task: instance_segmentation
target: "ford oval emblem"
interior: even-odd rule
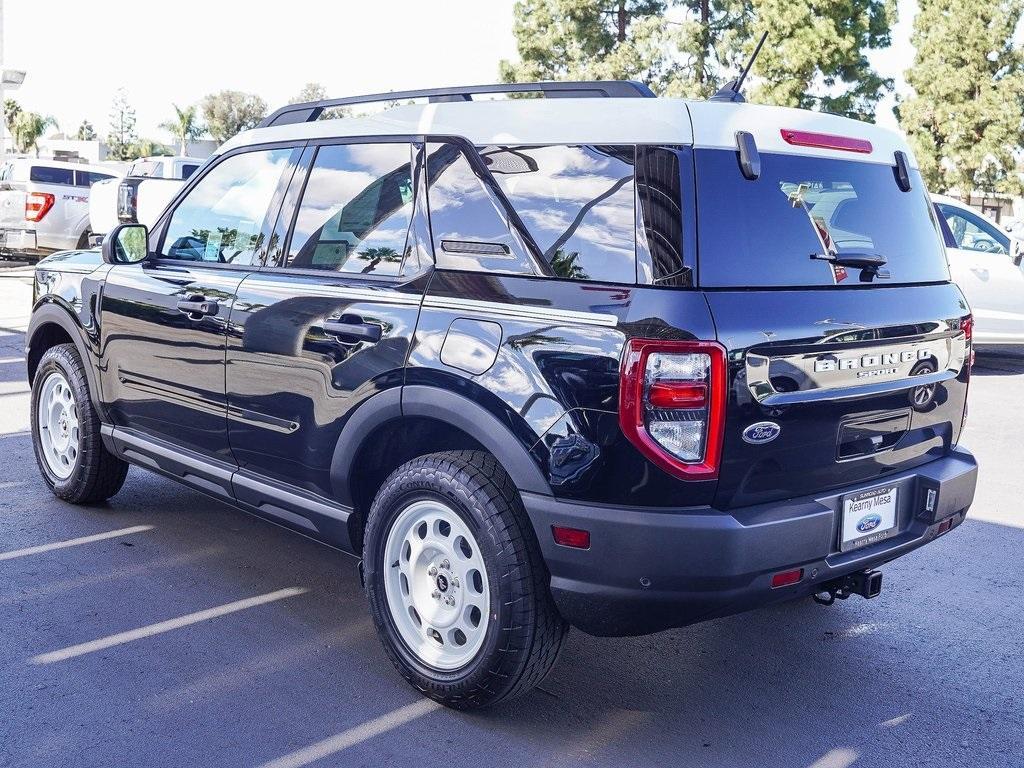
[[[762,444],[767,443],[775,439],[781,433],[781,428],[778,424],[768,421],[762,421],[750,425],[742,432],[742,437],[745,442],[752,444]]]
[[[878,527],[883,522],[879,514],[869,514],[857,522],[856,528],[859,533],[867,533]]]

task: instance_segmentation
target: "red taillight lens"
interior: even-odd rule
[[[787,129],[781,129],[780,133],[784,141],[792,145],[812,147],[862,153],[871,153],[873,148],[870,141],[850,137],[812,132]]]
[[[559,545],[573,548],[584,549],[589,549],[590,545],[590,535],[589,531],[561,526],[552,526],[552,532],[554,540]]]
[[[964,333],[968,348],[968,364],[969,370],[973,367],[975,360],[975,353],[972,342],[973,336],[973,315],[967,315],[961,319],[961,329]]]
[[[727,383],[725,349],[716,342],[633,339],[628,342],[623,356],[620,374],[619,421],[623,433],[647,458],[667,472],[686,479],[712,479],[717,477],[721,453]]]
[[[41,221],[54,205],[55,201],[54,195],[49,193],[31,192],[26,196],[25,215],[26,220],[32,222],[37,222]]]

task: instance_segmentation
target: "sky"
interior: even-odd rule
[[[26,82],[18,91],[6,93],[28,109],[55,117],[61,130],[71,135],[86,118],[101,136],[108,132],[110,106],[118,87],[124,87],[137,116],[138,135],[168,142],[171,137],[157,127],[173,115],[172,103],[184,106],[198,102],[206,94],[225,88],[258,93],[272,110],[295,96],[306,82],[319,81],[331,96],[497,81],[499,60],[517,55],[512,30],[513,0],[378,0],[374,2],[307,0],[229,2],[178,0],[169,3],[60,0],[46,5],[36,0],[0,0],[4,8],[4,66],[27,70]],[[916,0],[899,0],[900,22],[893,31],[893,47],[870,56],[882,75],[897,78],[898,90],[906,89],[901,77],[914,55],[908,39]],[[894,125],[891,96],[883,102],[876,118],[881,124]]]

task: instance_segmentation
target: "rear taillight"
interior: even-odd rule
[[[134,186],[126,182],[122,182],[119,186],[118,191],[118,213],[119,219],[123,222],[128,223],[136,221],[137,213],[137,204],[136,191]]]
[[[627,344],[621,364],[619,414],[620,426],[626,437],[650,460],[667,472],[686,479],[711,479],[717,477],[720,462],[726,398],[726,352],[717,342],[632,339]]]
[[[25,220],[32,222],[38,222],[42,220],[54,205],[55,201],[55,195],[48,193],[32,192],[27,194],[25,208]]]
[[[969,369],[973,367],[975,360],[975,353],[972,342],[973,336],[973,315],[967,315],[961,319],[961,329],[964,333],[968,349],[968,361]]]

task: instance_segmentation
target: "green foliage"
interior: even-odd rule
[[[110,115],[110,128],[107,139],[109,157],[116,160],[129,160],[136,157],[134,146],[137,140],[135,129],[136,119],[135,112],[128,102],[125,90],[121,88],[115,95]]]
[[[307,82],[296,96],[289,100],[289,104],[309,102],[322,100],[328,98],[326,91],[320,83],[314,82]]]
[[[869,65],[865,51],[889,45],[889,30],[895,19],[895,0],[520,0],[516,3],[514,29],[521,62],[500,62],[500,77],[506,82],[546,79],[640,79],[658,92],[670,96],[707,97],[739,71],[765,28],[771,35],[754,69],[752,101],[826,110],[857,117],[869,117],[891,82],[880,77]]]
[[[53,117],[45,117],[37,113],[22,110],[18,112],[11,127],[11,131],[15,146],[19,152],[27,152],[33,149],[38,157],[38,139],[42,137],[47,128],[58,126]]]
[[[22,110],[21,106],[13,99],[8,98],[3,101],[3,115],[6,127],[9,131],[13,131],[14,122],[18,115]]]
[[[753,0],[755,20],[747,47],[751,49],[764,30],[769,31],[769,39],[752,70],[757,82],[750,92],[750,101],[825,111],[872,121],[878,101],[892,88],[892,81],[878,75],[867,60],[866,51],[886,47],[890,44],[890,30],[896,19],[896,0]]]
[[[131,146],[129,152],[130,157],[125,159],[135,159],[144,157],[169,156],[173,154],[173,149],[165,144],[148,139],[140,139]]]
[[[209,133],[218,142],[226,141],[241,131],[255,127],[266,116],[267,106],[263,99],[256,95],[232,90],[223,90],[217,93],[206,95],[201,102],[200,108]]]
[[[181,109],[176,104],[172,104],[175,114],[174,118],[161,124],[160,128],[167,131],[173,135],[179,144],[181,155],[186,155],[188,143],[197,139],[203,134],[205,130],[198,120],[196,106],[189,106]]]
[[[97,135],[95,130],[90,121],[86,119],[80,125],[75,134],[75,139],[81,141],[93,141],[97,139]]]
[[[955,188],[963,196],[975,189],[988,192],[1019,193],[1022,185],[1015,171],[1015,156],[1022,142],[1021,126],[1024,119],[1024,54],[1012,41],[1024,8],[1024,0],[922,0],[911,39],[917,50],[913,66],[905,75],[915,94],[901,103],[897,111],[901,126],[909,136],[928,188],[941,193]]]

